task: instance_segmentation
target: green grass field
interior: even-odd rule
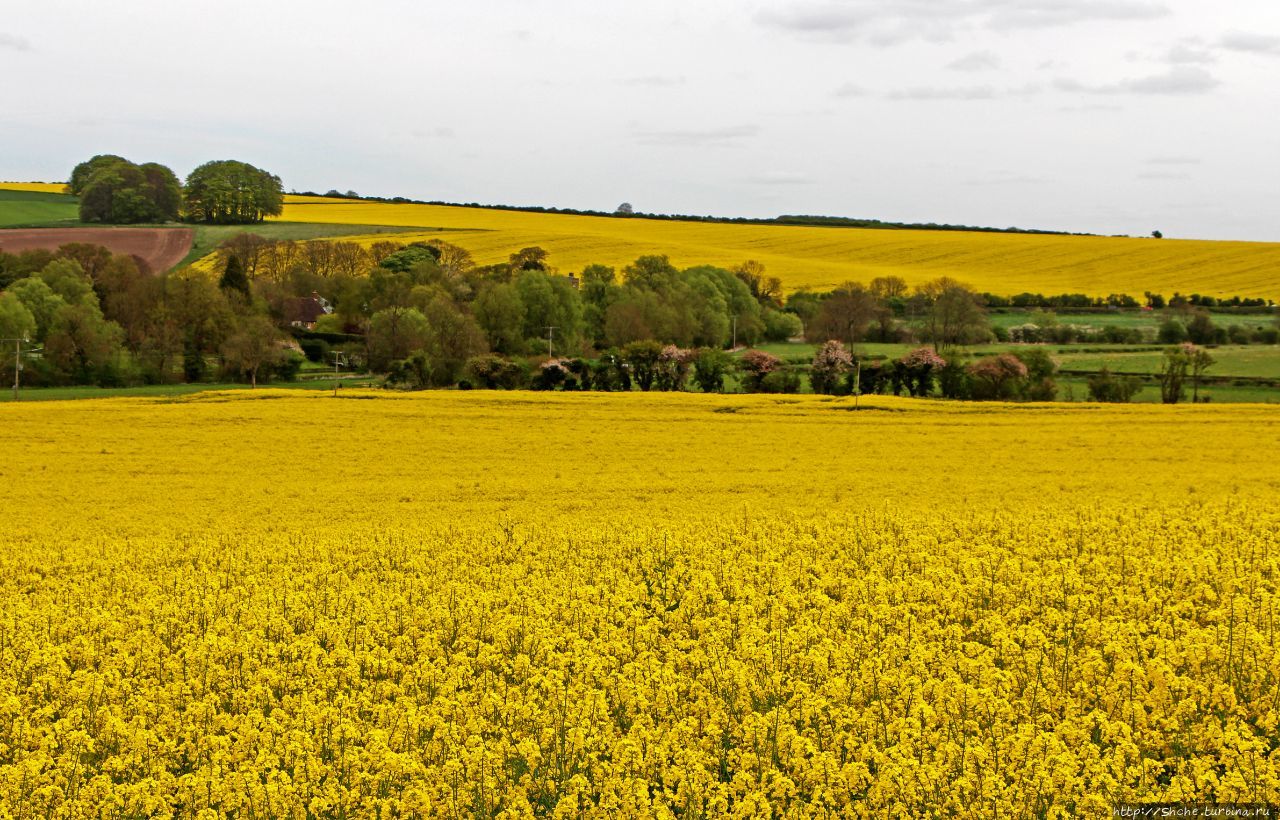
[[[1118,345],[1104,351],[1101,345],[1043,345],[1044,349],[1058,362],[1060,370],[1096,372],[1105,366],[1113,372],[1151,376],[1159,372],[1163,349],[1157,345],[1135,347]],[[1210,378],[1238,378],[1280,381],[1280,345],[1224,346],[1209,349],[1216,362],[1205,374]],[[818,346],[803,343],[762,344],[759,348],[792,363],[808,363]],[[900,357],[918,346],[913,344],[886,344],[869,343],[856,346],[856,351],[865,356],[892,359]],[[993,344],[973,347],[965,352],[974,359],[1000,353],[1028,349],[1026,345]],[[1239,387],[1243,391],[1261,391],[1275,395],[1272,401],[1280,400],[1280,388],[1261,386]]]
[[[43,401],[106,398],[125,396],[179,396],[208,391],[237,390],[249,390],[249,385],[241,383],[200,383],[188,384],[151,385],[121,388],[106,388],[79,386],[40,388],[21,388],[18,401]],[[310,379],[301,381],[260,384],[260,388],[268,387],[282,389],[321,390],[333,390],[336,385],[341,385],[340,389],[376,386],[379,382],[377,378],[362,377],[342,379]],[[10,371],[10,378],[0,390],[0,402],[13,402]]]
[[[226,239],[242,233],[251,233],[273,240],[308,240],[358,235],[389,234],[421,232],[421,228],[408,229],[398,226],[358,225],[271,221],[253,225],[196,225],[193,247],[178,266],[185,266],[212,252]],[[0,189],[0,228],[48,228],[101,227],[78,222],[78,198],[66,194]],[[173,227],[175,223],[164,225],[138,225],[133,227]]]
[[[78,220],[78,198],[69,195],[29,191],[20,191],[0,189],[0,228],[33,227],[73,227],[80,224]]]
[[[1163,311],[1125,311],[1075,314],[1066,312],[1050,314],[1036,311],[991,311],[989,318],[993,326],[1006,328],[1031,323],[1045,325],[1046,319],[1059,325],[1075,325],[1099,328],[1116,327],[1147,330],[1154,334],[1167,316]],[[1276,314],[1242,313],[1227,313],[1210,311],[1214,324],[1224,328],[1233,325],[1239,325],[1252,331],[1269,326],[1274,322]]]
[[[413,232],[402,227],[357,225],[343,225],[316,223],[265,222],[253,225],[195,225],[195,239],[191,250],[179,266],[187,265],[213,252],[224,241],[238,234],[249,233],[273,240],[289,240],[302,241],[325,238],[339,238],[344,236],[382,234],[401,234]]]

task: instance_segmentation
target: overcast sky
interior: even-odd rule
[[[76,162],[101,152],[170,165],[181,177],[205,159],[240,158],[281,175],[287,190],[353,189],[363,194],[611,210],[625,200],[643,211],[752,216],[802,213],[1135,234],[1161,229],[1169,236],[1280,240],[1280,1],[1266,0],[837,0],[826,2],[539,0],[297,2],[224,0],[214,5],[125,0],[119,3],[0,0],[0,179],[63,180]]]

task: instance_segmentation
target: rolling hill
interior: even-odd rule
[[[573,272],[593,262],[621,267],[644,254],[668,254],[676,265],[714,264],[729,267],[751,258],[760,262],[790,290],[803,288],[828,289],[847,281],[866,282],[878,276],[900,276],[912,285],[941,276],[951,276],[981,290],[1007,295],[1025,292],[1141,295],[1146,291],[1280,299],[1280,243],[1019,234],[716,223],[588,216],[438,205],[401,204],[288,195],[283,215],[273,222],[334,226],[333,234],[366,244],[385,239],[388,228],[406,229],[396,241],[440,238],[467,248],[481,265],[501,261],[522,247],[538,245],[549,251],[551,264]],[[0,183],[0,190],[17,188],[50,197],[61,185]],[[5,203],[0,201],[0,224],[5,224]],[[371,226],[367,236],[358,230],[361,225]],[[324,230],[307,231],[312,238]]]

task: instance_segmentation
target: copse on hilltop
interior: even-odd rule
[[[249,164],[231,159],[206,163],[194,169],[187,179],[184,194],[185,217],[188,221],[218,224],[239,224],[261,222],[265,217],[280,215],[283,207],[283,188],[279,177]]]
[[[101,154],[77,165],[72,171],[67,191],[79,198],[80,221],[110,224],[162,223],[182,219],[191,222],[217,224],[246,224],[262,222],[267,216],[279,216],[283,207],[283,191],[280,177],[241,161],[225,160],[205,163],[193,170],[183,186],[170,168],[154,163],[136,164],[118,155]]]
[[[173,170],[157,163],[136,164],[117,155],[97,155],[73,169],[68,187],[71,193],[79,197],[79,216],[81,221],[115,224],[153,223],[177,220],[182,198],[182,189]]]

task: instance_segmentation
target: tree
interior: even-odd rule
[[[870,283],[869,289],[875,298],[882,301],[905,298],[908,293],[908,284],[904,278],[897,276],[874,277]]]
[[[462,374],[467,360],[487,351],[484,333],[471,316],[463,312],[447,297],[437,296],[423,308],[429,330],[423,349],[431,365],[431,382],[441,386],[455,384]]]
[[[1166,404],[1176,404],[1185,396],[1184,384],[1191,361],[1190,351],[1195,347],[1187,344],[1167,348],[1164,353],[1158,378],[1161,388],[1161,401]]]
[[[75,166],[70,176],[67,188],[69,193],[75,196],[81,196],[90,178],[95,172],[118,162],[129,162],[120,156],[108,154],[96,155],[90,159]]]
[[[550,268],[547,261],[549,255],[547,251],[539,247],[525,247],[509,256],[510,266],[513,273],[518,273],[522,271],[548,271]]]
[[[1201,379],[1205,371],[1215,363],[1215,359],[1208,351],[1193,345],[1187,345],[1187,353],[1190,373],[1193,384],[1193,403],[1199,402],[1198,391]]]
[[[510,355],[522,352],[524,348],[525,309],[516,286],[508,283],[492,283],[483,288],[473,303],[473,313],[492,350],[501,354]]]
[[[634,214],[633,206],[628,202],[623,202],[616,208],[615,213],[616,215],[625,216],[629,216]]]
[[[1087,383],[1090,400],[1103,403],[1128,403],[1142,388],[1142,382],[1139,377],[1131,375],[1114,375],[1105,365],[1097,374],[1088,378]]]
[[[748,392],[760,392],[763,387],[764,380],[781,366],[781,360],[766,351],[754,350],[748,350],[742,356],[739,362],[739,366],[745,377],[744,386]]]
[[[39,277],[55,293],[69,304],[91,303],[97,307],[98,300],[91,281],[78,263],[70,259],[54,259],[40,271]]]
[[[658,342],[651,340],[640,340],[626,345],[622,350],[622,358],[630,367],[632,376],[641,390],[647,392],[652,388],[657,375],[657,370],[663,354],[663,346]]]
[[[927,396],[932,389],[935,375],[946,367],[947,363],[936,351],[925,346],[912,351],[895,361],[895,368],[898,379],[906,386],[911,396],[918,397]],[[895,386],[895,395],[899,392]],[[1022,370],[1025,374],[1025,365]]]
[[[44,280],[38,277],[30,277],[18,281],[6,292],[17,298],[32,316],[35,322],[34,339],[43,343],[54,322],[54,318],[61,307],[68,303],[52,290]]]
[[[584,268],[580,277],[579,296],[583,305],[583,324],[589,341],[599,346],[606,342],[605,323],[607,310],[617,299],[621,293],[621,288],[616,284],[615,268],[594,264]]]
[[[405,358],[412,352],[423,349],[431,338],[432,330],[426,317],[415,308],[391,307],[379,311],[371,318],[366,336],[369,367],[376,371],[385,371],[391,362]]]
[[[229,255],[222,275],[219,282],[219,287],[225,292],[235,292],[246,298],[250,297],[250,282],[238,255]]]
[[[15,293],[0,292],[0,338],[11,339],[25,339],[29,340],[35,337],[37,328],[36,321],[31,312]],[[0,347],[0,352],[8,351],[8,346]]]
[[[952,347],[979,343],[990,337],[990,325],[978,294],[968,287],[949,278],[943,277],[919,286],[912,300],[923,314],[921,333],[924,340],[930,343],[939,351],[944,351]]]
[[[694,367],[693,380],[704,393],[723,392],[725,378],[732,370],[734,366],[733,360],[727,353],[717,348],[703,348],[697,352],[693,363]]]
[[[678,391],[683,390],[689,375],[689,371],[695,357],[695,352],[691,350],[680,348],[674,345],[667,345],[663,348],[659,359],[655,383],[658,389],[664,391]]]
[[[232,160],[207,162],[190,172],[184,189],[184,207],[188,221],[218,224],[243,224],[260,222],[267,216],[280,215],[283,205],[283,190],[280,178],[246,163]]]
[[[748,286],[752,295],[762,306],[776,308],[780,307],[782,303],[782,281],[777,277],[766,277],[765,272],[765,266],[761,263],[754,260],[749,260],[734,268],[731,272]]]
[[[800,336],[803,331],[803,325],[800,318],[796,314],[772,309],[765,309],[762,315],[762,320],[764,324],[764,338],[771,342],[785,342],[796,336]]]
[[[451,278],[463,276],[472,271],[475,266],[471,253],[462,247],[433,238],[426,243],[437,251],[437,262],[441,270],[446,276]]]
[[[833,291],[821,304],[816,317],[807,330],[806,336],[812,342],[817,343],[823,340],[837,340],[850,346],[862,341],[868,328],[876,315],[878,305],[875,297],[858,283],[847,283]]]
[[[1020,359],[1009,353],[1004,353],[984,358],[968,367],[973,398],[980,400],[999,400],[1006,401],[1014,398],[1028,375],[1028,368]]]
[[[64,304],[58,308],[45,341],[45,357],[77,383],[89,383],[120,351],[123,335],[119,325],[105,320],[96,303]]]
[[[813,392],[820,394],[834,394],[838,388],[840,381],[853,367],[853,357],[841,342],[834,340],[829,340],[816,352],[810,368],[810,378]]]
[[[253,314],[243,318],[232,333],[222,344],[221,351],[226,366],[233,371],[248,376],[252,388],[256,388],[256,380],[262,367],[276,364],[284,358],[285,350],[280,344],[281,336],[273,324],[264,316]]]

